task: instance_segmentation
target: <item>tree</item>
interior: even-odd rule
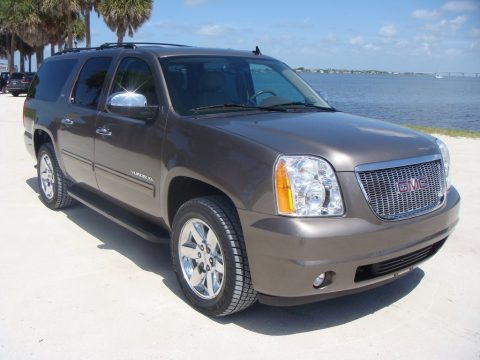
[[[29,73],[31,70],[31,56],[34,52],[34,48],[27,43],[21,38],[17,37],[16,41],[17,47],[17,49],[20,53],[20,72],[25,72],[25,59],[28,58],[29,60]]]
[[[99,14],[98,9],[101,2],[101,0],[84,0],[80,2],[80,6],[82,15],[85,21],[85,29],[86,43],[86,47],[91,47],[91,41],[90,20],[90,14],[94,9],[96,12],[98,16]]]
[[[26,1],[6,0],[0,0],[0,32],[3,33],[6,38],[7,56],[9,67],[9,72],[11,73],[15,71],[14,62],[14,54],[17,49],[16,38],[24,24],[23,24],[26,11]]]
[[[68,48],[73,48],[73,32],[74,20],[77,16],[81,8],[81,0],[43,0],[41,7],[43,11],[48,12],[59,17],[64,17],[66,21],[67,39],[67,44]]]
[[[99,6],[100,13],[103,17],[105,22],[110,29],[116,33],[118,43],[123,42],[126,32],[131,38],[135,31],[149,19],[152,11],[153,4],[153,0],[103,0]]]

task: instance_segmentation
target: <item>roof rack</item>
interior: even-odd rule
[[[54,55],[59,55],[68,53],[84,51],[88,50],[92,50],[99,49],[96,47],[85,47],[83,48],[73,48],[65,49],[61,51],[55,53]]]
[[[102,50],[116,48],[120,48],[135,49],[139,45],[148,45],[161,46],[184,47],[190,47],[187,45],[176,44],[170,43],[166,43],[144,42],[123,42],[121,43],[105,43],[97,47],[93,47],[73,48],[65,49],[54,54],[55,55],[59,55],[69,53],[73,53],[82,51],[95,50]]]
[[[133,48],[137,47],[137,45],[151,45],[162,46],[183,47],[190,47],[187,45],[169,43],[165,43],[147,42],[123,42],[121,43],[105,43],[100,46],[100,48],[120,47]]]

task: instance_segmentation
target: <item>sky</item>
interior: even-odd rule
[[[263,53],[278,58],[293,67],[361,69],[370,69],[405,72],[480,72],[480,0],[458,0],[452,1],[420,0],[346,1],[306,0],[286,1],[256,0],[164,0],[155,2],[151,17],[132,38],[126,37],[124,41],[170,42],[196,46],[242,49],[252,50],[258,45]],[[102,19],[92,14],[92,46],[116,41],[116,35],[107,28]]]

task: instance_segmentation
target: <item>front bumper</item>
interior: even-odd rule
[[[271,304],[299,304],[353,293],[386,283],[407,272],[430,256],[422,259],[401,269],[396,268],[393,272],[366,279],[359,277],[357,271],[366,265],[392,261],[400,257],[408,259],[411,253],[420,252],[427,247],[434,246],[436,251],[453,230],[458,220],[460,197],[456,189],[452,186],[442,207],[428,214],[402,221],[386,222],[375,217],[364,199],[357,194],[350,196],[347,191],[345,200],[349,210],[345,216],[340,218],[293,218],[255,213],[239,209],[239,215],[243,228],[253,285],[258,293],[260,301]],[[330,284],[319,289],[313,288],[313,281],[320,273],[331,272],[333,276]],[[343,172],[343,182],[358,186],[353,176]]]

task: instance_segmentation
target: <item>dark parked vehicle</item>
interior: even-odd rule
[[[36,73],[23,73],[15,72],[17,73],[12,73],[7,83],[6,87],[6,91],[10,92],[15,97],[23,93],[27,93],[29,89],[31,83]]]
[[[5,93],[6,91],[5,87],[6,87],[8,79],[9,79],[9,72],[1,72],[0,77],[0,92]]]
[[[174,270],[186,298],[199,311],[212,316],[221,316],[245,309],[256,301],[276,305],[295,305],[362,291],[399,278],[433,255],[442,247],[458,221],[460,197],[456,189],[450,185],[450,159],[445,143],[433,137],[389,123],[342,113],[329,105],[300,77],[282,62],[261,54],[257,47],[253,52],[209,49],[161,44],[125,44],[104,44],[98,48],[64,52],[45,61],[34,80],[24,104],[25,144],[37,162],[38,182],[42,201],[51,209],[62,209],[79,201],[148,240],[170,242]]]

